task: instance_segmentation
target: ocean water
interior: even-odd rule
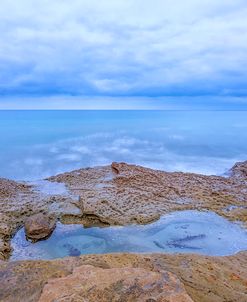
[[[158,221],[148,225],[136,225],[100,228],[98,227],[85,228],[79,225],[63,225],[59,222],[56,228],[52,235],[46,240],[33,243],[26,240],[25,236],[25,232],[23,228],[17,232],[11,243],[13,250],[11,260],[42,259],[51,259],[69,256],[77,256],[81,254],[94,254],[123,252],[144,253],[194,253],[219,256],[231,255],[243,250],[247,250],[247,232],[240,225],[230,222],[223,218],[212,212],[184,211],[169,214],[164,216]]]
[[[223,175],[235,162],[247,159],[247,111],[96,111],[81,111],[0,111],[0,177],[4,177],[19,180],[38,180],[59,173],[83,167],[109,164],[113,161],[123,161],[162,170],[192,172],[207,174]]]

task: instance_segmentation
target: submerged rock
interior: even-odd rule
[[[66,248],[68,252],[68,255],[73,257],[78,256],[82,253],[76,248],[72,245],[68,243],[66,244],[65,245],[64,243],[63,248]]]
[[[32,216],[28,218],[25,222],[25,230],[27,238],[33,241],[36,241],[47,238],[52,232],[54,230],[56,223],[54,219],[50,219],[46,216],[40,213]]]

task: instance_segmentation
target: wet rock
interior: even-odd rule
[[[133,219],[133,222],[140,224],[148,224],[157,220],[160,219],[160,214],[156,213],[152,214],[153,213],[150,213],[146,214],[139,214],[135,215],[132,219]]]
[[[158,272],[154,272],[149,270],[138,268],[116,268],[108,269],[96,268],[90,265],[84,265],[74,269],[72,274],[65,277],[51,280],[46,284],[40,297],[39,302],[66,301],[81,301],[93,302],[98,301],[104,302],[113,301],[122,301],[129,302],[133,301],[140,302],[146,301],[169,302],[192,302],[192,300],[185,291],[184,287],[177,277],[171,273],[166,271]]]
[[[47,238],[52,232],[54,230],[56,223],[54,219],[50,219],[50,218],[40,213],[32,216],[26,219],[25,224],[25,230],[27,238],[33,241],[36,241]]]
[[[78,256],[82,253],[76,248],[72,245],[67,243],[68,244],[64,244],[63,247],[67,249],[68,253],[68,255],[73,257]]]
[[[183,249],[189,249],[193,250],[201,249],[200,247],[189,245],[192,242],[192,244],[194,240],[206,238],[206,235],[204,234],[198,234],[200,235],[186,236],[185,238],[181,238],[177,239],[167,242],[167,244],[168,246]]]

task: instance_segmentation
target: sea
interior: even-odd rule
[[[6,110],[0,110],[0,177],[12,179],[29,181],[38,180],[67,171],[81,168],[107,165],[114,161],[140,165],[151,168],[168,171],[194,172],[209,175],[220,175],[227,176],[230,168],[238,161],[247,160],[247,111],[239,111],[155,110]]]

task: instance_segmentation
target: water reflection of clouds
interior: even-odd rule
[[[127,133],[122,137],[118,137],[118,133],[107,134],[99,136],[95,134],[91,136],[75,138],[70,140],[62,140],[56,143],[40,145],[29,151],[18,158],[12,163],[13,169],[20,174],[19,179],[38,179],[59,173],[83,167],[109,164],[113,161],[122,161],[137,164],[156,169],[171,171],[193,172],[207,174],[221,174],[225,172],[239,159],[208,156],[200,154],[195,154],[196,149],[193,150],[193,146],[186,145],[186,137],[177,134],[165,136],[163,140],[159,138],[143,137],[145,138],[134,137]]]
[[[195,253],[211,255],[230,255],[247,249],[247,232],[238,224],[232,223],[212,212],[184,211],[172,213],[164,216],[159,220],[151,224],[147,225],[116,226],[101,228],[97,227],[85,228],[79,225],[63,225],[58,222],[57,227],[51,237],[47,240],[38,242],[34,244],[25,240],[24,229],[20,230],[12,240],[13,254],[11,260],[26,259],[49,259],[68,256],[78,256],[79,254],[125,252],[133,252],[186,253]]]

